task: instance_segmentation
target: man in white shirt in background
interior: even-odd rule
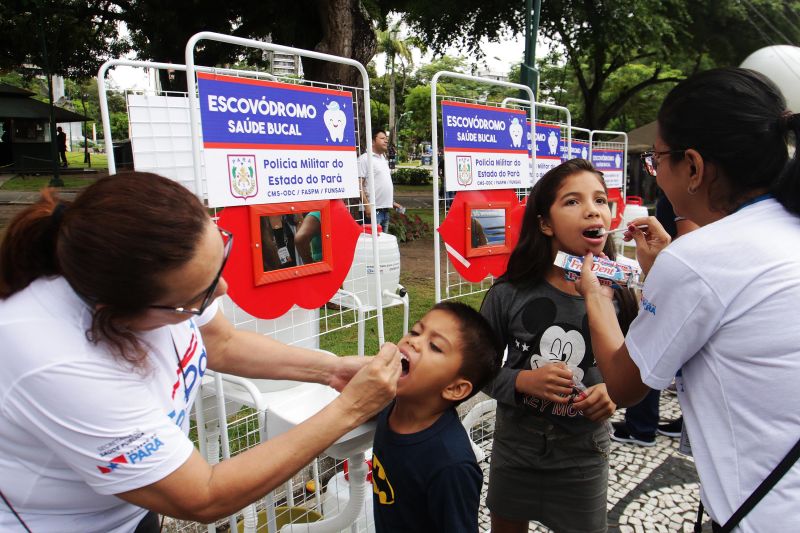
[[[391,177],[391,173],[386,155],[388,148],[388,136],[385,130],[379,129],[373,131],[372,148],[372,154],[364,153],[358,158],[358,170],[362,204],[370,204],[369,192],[367,184],[369,157],[372,158],[374,180],[375,198],[368,210],[365,222],[369,220],[373,210],[377,211],[376,223],[380,225],[384,232],[388,232],[390,208],[398,208],[402,214],[404,207],[393,200],[393,185]]]

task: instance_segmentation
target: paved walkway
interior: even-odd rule
[[[611,441],[608,500],[608,514],[609,532],[616,533],[693,532],[699,500],[699,484],[693,460],[678,452],[678,439],[658,435],[654,447],[644,447]],[[672,420],[681,415],[676,396],[662,392],[661,401],[661,420]],[[481,531],[488,531],[490,526],[488,509],[481,507]],[[532,522],[529,532],[548,532],[552,530]],[[485,470],[483,498],[485,498],[486,482],[488,478],[488,461],[484,460],[481,465]],[[481,444],[488,456],[491,452],[491,440]],[[616,413],[612,420],[623,420],[624,409]],[[703,526],[703,531],[710,531],[710,521]]]

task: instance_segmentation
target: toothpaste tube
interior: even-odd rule
[[[594,257],[592,269],[601,284],[616,288],[641,288],[642,284],[640,278],[642,273],[639,269],[629,265],[597,257]],[[559,251],[553,264],[565,270],[565,279],[573,281],[579,279],[584,257],[572,255]]]

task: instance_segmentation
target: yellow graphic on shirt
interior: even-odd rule
[[[372,472],[373,491],[378,497],[379,503],[385,505],[391,505],[395,501],[393,489],[387,477],[386,471],[376,455],[373,454],[372,463],[373,467]]]

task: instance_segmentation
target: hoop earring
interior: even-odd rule
[[[695,195],[697,191],[697,189],[687,188],[687,191],[689,195]]]

